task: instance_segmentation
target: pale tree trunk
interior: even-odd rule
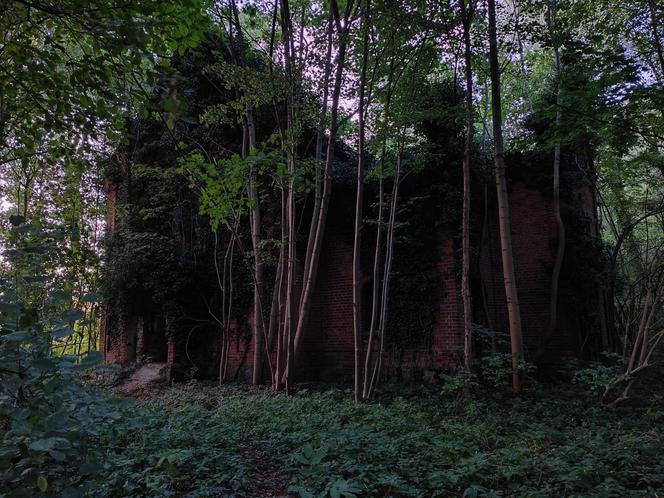
[[[224,261],[224,280],[222,283],[222,275],[219,268],[217,251],[218,247],[218,238],[217,229],[214,229],[214,236],[213,259],[218,286],[222,297],[221,301],[222,317],[218,322],[220,330],[220,356],[218,374],[218,384],[220,385],[225,381],[223,373],[225,353],[226,349],[225,319],[226,303],[225,273],[226,267],[226,257]],[[226,252],[228,253],[229,244]]]
[[[266,360],[271,357],[272,352],[274,349],[275,339],[280,321],[279,308],[279,293],[281,288],[281,284],[283,272],[283,251],[280,249],[279,257],[275,274],[274,285],[272,291],[272,296],[270,308],[270,313],[267,330],[266,351],[265,350],[263,365],[268,364],[268,368],[270,365]],[[276,365],[273,365],[273,368],[270,368],[270,382],[273,382],[276,370]]]
[[[461,0],[461,4],[463,28],[464,52],[466,88],[466,128],[465,147],[463,161],[463,195],[462,218],[462,267],[461,290],[464,314],[464,366],[467,371],[471,371],[472,351],[472,297],[470,285],[470,216],[471,200],[470,173],[473,133],[473,84],[470,30],[472,23],[474,6],[472,0],[466,6],[466,0]]]
[[[287,254],[286,241],[288,228],[287,223],[287,197],[285,185],[281,182],[280,186],[281,198],[281,224],[280,228],[281,234],[278,263],[275,277],[268,329],[267,348],[266,358],[270,360],[276,338],[275,364],[271,369],[271,376],[272,388],[275,392],[281,390],[281,376],[284,370],[285,357],[284,336],[285,302],[284,290],[286,278],[287,265],[286,258]],[[268,68],[270,80],[274,83],[274,75],[273,68],[278,14],[280,10],[279,0],[275,0],[273,11],[269,45]],[[280,118],[275,96],[278,92],[273,85],[272,105],[279,135],[283,147],[286,148],[285,133]]]
[[[384,171],[386,151],[386,145],[387,137],[383,136],[382,147],[379,163],[379,181],[378,210],[376,236],[376,241],[374,253],[372,279],[372,308],[367,351],[365,355],[364,378],[363,392],[362,395],[363,399],[369,399],[372,393],[370,371],[371,373],[372,354],[374,339],[377,334],[380,306],[380,264],[382,259],[383,229],[384,194]],[[394,60],[392,59],[390,63],[390,70],[388,74],[387,87],[387,95],[384,113],[384,117],[386,124],[389,117],[392,93],[392,84],[394,73]]]
[[[257,385],[262,382],[262,368],[265,337],[265,331],[262,305],[263,291],[263,279],[264,267],[260,253],[260,243],[261,219],[257,181],[257,176],[254,166],[250,165],[249,170],[248,197],[251,204],[250,211],[250,230],[254,262],[253,277],[254,282],[253,311],[254,322],[253,331],[254,354],[253,359],[252,384]],[[244,111],[243,122],[243,158],[247,159],[256,149],[256,134],[254,117],[252,107],[247,104]],[[237,39],[244,51],[244,38],[239,18],[239,13],[236,1],[231,0],[230,4],[232,17],[230,26],[234,25]],[[237,54],[231,49],[232,54],[237,64],[244,65],[244,53]]]
[[[217,231],[214,232],[214,262],[218,285],[221,292],[222,299],[221,306],[221,320],[217,319],[216,315],[211,313],[213,317],[219,324],[221,332],[221,348],[218,377],[218,381],[220,385],[227,380],[228,357],[230,338],[230,323],[232,312],[233,288],[233,257],[235,249],[236,231],[239,221],[239,216],[235,222],[235,226],[229,230],[230,234],[230,240],[226,248],[221,273],[219,270],[219,266],[217,254],[218,238]]]
[[[363,52],[362,65],[359,84],[359,101],[358,118],[359,130],[356,198],[353,255],[353,312],[354,334],[354,396],[356,402],[360,402],[362,397],[362,371],[361,367],[362,345],[362,313],[361,290],[361,234],[363,223],[364,176],[365,162],[365,94],[368,55],[368,20],[370,5],[370,0],[366,0],[366,8],[362,18],[363,40]]]
[[[494,139],[494,156],[496,181],[503,276],[509,322],[512,359],[512,390],[517,395],[522,389],[522,377],[521,364],[524,358],[520,309],[515,278],[511,233],[511,227],[509,209],[509,201],[505,168],[502,129],[500,72],[497,41],[495,0],[488,0],[489,34],[489,54],[492,101],[492,119]]]
[[[260,252],[260,238],[261,224],[260,203],[257,185],[257,174],[254,166],[250,164],[249,177],[248,196],[251,203],[250,212],[250,226],[254,263],[254,295],[253,300],[254,328],[253,334],[254,346],[252,385],[258,385],[262,383],[262,370],[264,343],[263,311],[262,307],[263,291],[263,280],[264,266]],[[245,115],[247,134],[248,153],[245,158],[256,152],[256,141],[254,119],[252,110],[247,108]]]
[[[287,217],[287,195],[285,189],[281,188],[281,244],[279,257],[278,274],[278,284],[275,282],[275,295],[277,296],[276,325],[277,344],[275,373],[273,377],[273,390],[276,392],[281,389],[282,381],[282,376],[285,369],[285,358],[286,350],[284,338],[284,311],[285,305],[284,284],[286,279],[284,278],[285,270],[288,264],[286,260],[288,231],[289,227]]]
[[[286,239],[287,255],[286,299],[285,322],[284,333],[287,345],[285,370],[286,372],[286,389],[288,393],[292,392],[294,379],[293,375],[295,355],[294,345],[293,314],[295,310],[293,293],[295,276],[295,246],[296,242],[295,229],[295,190],[293,176],[290,176],[287,199],[287,221],[288,234]],[[294,168],[289,168],[289,172],[294,173]]]
[[[228,272],[226,281],[228,286],[224,324],[225,342],[223,356],[223,362],[221,366],[221,376],[222,382],[226,381],[228,377],[229,354],[230,348],[230,327],[232,312],[233,288],[233,259],[235,248],[235,235],[232,235],[232,239],[230,244],[230,248],[225,259],[226,268],[224,272]]]
[[[664,337],[664,329],[653,333],[653,329],[656,325],[658,312],[664,302],[664,273],[661,268],[656,268],[659,260],[654,260],[648,275],[643,277],[645,281],[643,284],[646,288],[640,313],[639,324],[624,374],[606,387],[602,399],[606,404],[611,393],[617,388],[622,388],[621,394],[609,404],[614,405],[626,400],[638,374],[651,366],[650,360]],[[628,331],[625,331],[625,357],[628,352]],[[661,251],[656,256],[662,257]]]
[[[377,361],[375,363],[369,388],[369,397],[372,397],[380,379],[385,350],[385,339],[388,315],[389,293],[389,287],[393,257],[394,237],[398,204],[403,148],[400,144],[396,160],[396,165],[392,191],[392,195],[390,201],[390,215],[387,229],[386,250],[381,297],[381,305],[379,327],[378,333],[379,339],[379,348]]]
[[[286,146],[288,159],[288,187],[286,203],[286,222],[287,234],[285,242],[287,257],[285,300],[284,338],[286,353],[285,380],[287,392],[291,392],[293,388],[294,350],[294,335],[293,325],[295,308],[293,292],[295,281],[296,233],[295,198],[295,190],[294,179],[296,167],[295,158],[294,115],[293,61],[292,28],[290,10],[288,0],[281,0],[281,16],[286,76],[289,82],[287,105],[288,137]]]
[[[565,233],[565,227],[561,216],[560,193],[560,174],[561,142],[557,137],[554,147],[553,178],[552,200],[557,232],[557,248],[552,275],[550,305],[550,319],[541,349],[542,355],[548,341],[556,331],[558,324],[558,300],[560,275],[564,258],[566,238]],[[561,85],[560,79],[562,74],[558,43],[554,38],[553,42],[554,47],[555,71],[557,80],[556,103],[556,116],[555,121],[556,133],[560,133],[560,128],[562,113],[560,105]],[[556,0],[551,0],[549,4],[549,29],[554,37]]]
[[[311,254],[310,264],[308,273],[304,277],[302,295],[296,332],[294,342],[294,356],[296,356],[300,347],[308,321],[313,298],[319,261],[325,229],[331,191],[331,169],[334,158],[334,151],[336,143],[338,120],[338,111],[348,38],[348,31],[350,27],[349,17],[353,4],[353,0],[348,1],[343,19],[344,23],[342,27],[336,0],[331,0],[331,7],[334,14],[334,19],[339,37],[339,45],[335,62],[335,77],[332,95],[330,125],[323,179],[323,191],[319,216],[316,227],[316,232]],[[289,376],[293,373],[288,371]]]
[[[309,231],[305,256],[305,262],[303,272],[305,276],[309,274],[314,246],[316,231],[319,220],[322,200],[321,164],[324,162],[322,158],[326,127],[325,127],[328,104],[329,92],[329,83],[332,65],[332,41],[333,19],[332,10],[330,9],[328,20],[327,43],[325,65],[324,67],[322,104],[317,127],[315,157],[315,174],[314,203]],[[304,296],[303,292],[300,299],[300,307],[301,309]]]
[[[383,224],[384,182],[383,177],[384,165],[386,150],[386,140],[384,137],[379,165],[379,188],[378,211],[376,241],[374,253],[372,280],[372,308],[369,334],[367,350],[365,356],[364,381],[362,397],[367,400],[370,396],[370,375],[374,338],[377,333],[377,323],[379,318],[380,300],[380,265],[382,252]]]

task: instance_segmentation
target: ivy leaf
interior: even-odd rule
[[[74,310],[70,310],[63,315],[64,320],[70,323],[72,323],[80,319],[84,316],[84,314],[81,310],[77,309],[72,309]]]

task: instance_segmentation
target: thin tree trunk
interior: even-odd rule
[[[214,232],[215,240],[214,248],[215,252],[214,260],[218,283],[222,296],[222,314],[220,326],[221,332],[221,348],[218,377],[219,386],[227,379],[228,356],[230,337],[230,318],[232,309],[233,287],[233,277],[232,270],[235,241],[235,230],[231,229],[231,238],[225,252],[221,276],[219,274],[218,262],[216,253],[217,243],[217,235],[216,231]]]
[[[363,398],[368,399],[370,395],[370,371],[374,338],[376,334],[377,323],[380,305],[379,299],[380,291],[380,266],[382,251],[383,217],[384,182],[383,178],[384,164],[386,149],[386,140],[384,137],[379,165],[379,186],[378,209],[377,230],[373,264],[372,287],[372,309],[367,351],[365,357],[364,381],[363,392]]]
[[[298,353],[308,321],[311,307],[317,274],[318,264],[320,256],[325,229],[331,191],[331,169],[334,158],[338,120],[338,111],[347,44],[349,25],[348,17],[352,8],[353,0],[349,0],[346,7],[346,12],[344,16],[345,26],[341,28],[337,12],[335,19],[338,26],[339,40],[339,46],[335,63],[335,78],[332,96],[330,126],[323,180],[323,192],[319,217],[316,229],[316,233],[312,250],[309,270],[305,277],[303,284],[303,292],[294,343],[294,356]],[[332,7],[336,8],[336,2],[332,0]]]
[[[387,137],[383,136],[381,153],[379,163],[379,183],[377,229],[373,263],[372,286],[372,307],[368,345],[365,357],[365,361],[363,395],[363,399],[369,399],[372,392],[372,382],[373,376],[370,375],[372,360],[374,339],[378,332],[378,325],[380,306],[380,297],[381,285],[380,273],[383,239],[384,183],[384,176]],[[394,59],[391,59],[387,83],[387,93],[384,114],[385,124],[389,117],[391,104],[394,70]]]
[[[218,236],[216,228],[213,233],[214,237],[213,258],[216,276],[219,289],[222,297],[221,302],[222,316],[220,325],[220,354],[218,374],[218,384],[221,385],[224,379],[222,375],[225,344],[225,298],[226,294],[225,290],[225,286],[222,282],[221,273],[219,269],[217,250],[218,246]],[[225,272],[225,265],[224,270]]]
[[[283,272],[283,260],[280,248],[280,253],[275,274],[275,278],[272,293],[272,297],[270,309],[270,314],[267,331],[266,351],[264,357],[264,367],[267,358],[271,356],[274,346],[275,338],[280,318],[279,315],[279,294],[281,287],[281,280]],[[270,376],[270,381],[273,380],[275,373],[274,369],[271,369]]]
[[[296,166],[295,162],[294,127],[294,107],[292,30],[290,9],[288,0],[281,0],[281,17],[286,75],[290,83],[288,92],[287,107],[289,139],[287,144],[288,162],[288,190],[286,202],[286,222],[287,230],[286,243],[287,261],[285,301],[286,301],[284,332],[286,347],[286,372],[285,379],[287,393],[292,392],[293,386],[294,356],[294,335],[293,325],[295,308],[293,295],[295,274],[296,240],[295,192],[294,178]]]
[[[322,193],[321,170],[323,147],[325,139],[325,124],[328,105],[329,89],[329,83],[332,65],[332,35],[333,23],[332,10],[330,9],[328,20],[327,45],[325,64],[323,79],[323,91],[322,104],[317,127],[315,157],[315,178],[314,203],[308,237],[303,275],[308,275],[310,268],[315,239],[316,231],[319,222],[322,199]],[[302,307],[302,301],[305,293],[302,293],[300,300],[300,307]]]
[[[287,202],[286,192],[282,187],[281,192],[281,243],[279,260],[280,264],[278,269],[279,275],[279,284],[276,290],[278,299],[277,322],[277,340],[276,363],[275,374],[273,380],[273,390],[276,392],[280,390],[282,383],[282,377],[285,367],[284,356],[287,348],[284,348],[284,327],[285,321],[284,304],[284,274],[287,267],[286,255],[287,251],[286,243],[288,235]]]
[[[515,278],[509,208],[509,201],[505,171],[502,129],[501,104],[500,70],[498,56],[495,0],[488,0],[489,34],[489,56],[492,93],[492,117],[494,140],[494,155],[497,195],[503,276],[509,321],[512,358],[512,389],[514,394],[518,394],[522,389],[522,377],[521,364],[524,358],[520,309]]]
[[[286,303],[286,317],[284,331],[287,341],[286,382],[286,391],[291,394],[293,388],[295,352],[294,345],[293,314],[295,310],[293,293],[295,274],[295,246],[296,242],[295,235],[295,189],[293,176],[290,177],[289,182],[287,201],[288,234],[287,239],[287,255],[288,253],[287,268]],[[294,168],[291,167],[292,162],[289,162],[289,171],[294,176]]]
[[[370,0],[366,0],[366,9],[362,17],[363,40],[363,55],[359,86],[359,107],[358,118],[359,129],[356,197],[353,255],[353,312],[354,334],[354,396],[356,402],[360,402],[362,397],[362,371],[361,367],[362,345],[362,313],[361,290],[361,234],[363,223],[364,174],[365,164],[365,93],[368,56],[368,20],[370,5]]]
[[[379,327],[379,339],[380,343],[378,356],[371,379],[369,391],[369,396],[372,397],[375,392],[380,378],[385,349],[385,338],[388,315],[389,293],[389,287],[391,270],[393,257],[394,235],[398,202],[402,161],[402,147],[400,146],[397,157],[390,206],[390,214],[387,231],[386,252],[381,300],[381,307]]]
[[[467,7],[466,0],[461,0],[461,5],[463,24],[464,53],[466,90],[466,129],[465,146],[463,162],[463,195],[462,218],[462,267],[461,290],[464,314],[464,366],[467,371],[471,371],[472,351],[472,298],[470,286],[470,216],[471,200],[470,173],[473,133],[473,93],[471,44],[470,33],[473,15],[473,0],[469,0]]]
[[[261,223],[260,202],[258,194],[256,169],[250,164],[248,196],[251,203],[250,212],[250,225],[254,264],[254,295],[253,300],[254,328],[253,335],[254,347],[252,381],[252,385],[259,385],[262,381],[262,369],[264,345],[263,311],[262,307],[264,266],[260,252],[260,239]],[[244,157],[248,157],[256,151],[256,139],[253,112],[248,106],[245,112],[248,152]]]
[[[253,330],[253,341],[254,347],[252,377],[252,384],[257,385],[262,382],[262,367],[265,336],[263,311],[262,307],[264,266],[260,254],[260,243],[261,219],[256,170],[252,164],[249,168],[248,196],[250,203],[250,226],[251,238],[254,261],[254,273],[253,277],[254,283],[253,310],[254,323]],[[256,134],[254,117],[252,107],[248,103],[244,109],[243,124],[243,158],[248,158],[256,149]],[[237,65],[244,65],[244,38],[239,18],[239,11],[235,0],[230,1],[232,19],[229,24],[237,30],[235,37],[239,43],[241,52],[238,56],[231,47],[231,53]]]
[[[550,310],[550,320],[546,336],[547,340],[554,333],[558,322],[558,299],[560,274],[564,257],[566,240],[564,224],[561,217],[560,194],[560,169],[561,147],[560,139],[557,139],[554,148],[553,181],[553,207],[557,231],[557,249],[552,276]],[[560,87],[560,79],[562,74],[559,50],[557,42],[554,39],[554,51],[556,76],[558,80],[557,85],[556,103],[557,107],[556,112],[556,133],[560,133],[560,128],[562,116],[561,108],[559,104],[560,96],[561,92]],[[552,33],[555,28],[555,18],[556,0],[551,0],[549,7],[549,26]]]

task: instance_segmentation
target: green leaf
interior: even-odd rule
[[[45,477],[44,476],[40,474],[37,478],[37,487],[44,493],[45,493],[48,487],[48,483]]]
[[[71,323],[84,317],[84,312],[78,309],[74,309],[66,312],[63,316],[64,320]]]
[[[50,437],[36,440],[29,444],[29,448],[34,451],[40,451],[44,452],[49,451],[56,449],[67,449],[71,448],[71,443],[67,439],[60,437]]]
[[[55,370],[56,366],[55,360],[51,358],[45,357],[35,359],[31,365],[39,371],[44,372],[50,372]]]
[[[101,301],[101,295],[98,293],[91,292],[93,293],[88,293],[83,296],[82,300],[83,302],[94,303]]]
[[[56,339],[60,339],[71,335],[75,332],[72,328],[68,327],[64,327],[55,330],[51,333],[52,337]]]
[[[20,342],[25,341],[31,338],[30,333],[26,331],[18,331],[0,336],[1,339],[7,342]]]
[[[16,314],[20,312],[21,309],[19,305],[12,303],[0,302],[0,313]]]

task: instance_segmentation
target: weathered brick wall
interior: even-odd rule
[[[457,278],[458,270],[455,259],[455,250],[453,240],[448,238],[442,242],[440,250],[439,270],[441,275],[443,292],[433,331],[433,350],[435,354],[434,368],[453,368],[461,362],[463,342],[463,310],[459,284]]]
[[[321,257],[315,297],[312,307],[308,330],[302,344],[302,353],[298,361],[298,375],[318,380],[334,380],[340,382],[349,381],[352,376],[354,357],[353,308],[352,297],[352,247],[342,236],[337,226],[332,225],[325,235]]]
[[[518,292],[526,357],[534,355],[541,346],[549,322],[551,287],[551,276],[555,252],[556,228],[552,205],[539,191],[526,187],[522,182],[516,182],[510,192],[510,217],[516,280]],[[485,303],[475,298],[475,308],[488,326],[494,330],[509,333],[509,329],[503,281],[497,213],[489,221],[489,237],[482,245],[480,265],[485,293]],[[559,310],[561,318],[558,329],[547,345],[547,352],[557,358],[572,354],[575,349],[574,334],[565,323],[564,310]]]
[[[297,380],[348,382],[352,381],[354,352],[352,290],[352,239],[349,235],[350,223],[338,220],[329,224],[322,249],[317,285],[309,323],[297,362]],[[510,191],[510,202],[513,248],[526,351],[531,353],[539,348],[549,319],[549,302],[552,264],[556,229],[551,204],[540,192],[517,181]],[[385,356],[384,369],[385,376],[407,378],[421,374],[423,370],[444,370],[453,368],[461,362],[463,342],[463,312],[459,285],[458,248],[451,237],[442,237],[439,248],[438,271],[442,290],[430,341]],[[484,321],[491,329],[508,332],[497,219],[497,212],[489,212],[488,236],[484,235],[479,257],[484,293],[474,292],[475,321]],[[137,318],[130,316],[125,327],[112,341],[108,340],[108,330],[102,331],[102,346],[107,361],[125,364],[135,361],[137,355],[147,351],[152,328],[144,328],[145,334],[139,334]],[[229,377],[245,381],[250,380],[253,366],[253,345],[251,339],[254,318],[250,309],[244,316],[240,316],[232,334],[229,355]],[[552,340],[548,350],[564,355],[574,351],[574,335],[567,327],[562,309],[560,330]],[[187,364],[183,341],[169,339],[167,349],[167,361],[172,368],[179,364]],[[218,362],[221,344],[212,334],[204,361]],[[594,199],[586,192],[578,192],[582,206],[589,216],[593,215]],[[301,280],[301,260],[297,272]]]
[[[232,378],[237,376],[238,380],[245,381],[250,381],[253,367],[253,342],[251,339],[251,332],[253,329],[253,312],[249,312],[245,317],[244,325],[245,325],[244,331],[237,327],[232,328],[230,335],[229,364],[228,375]],[[217,349],[218,350],[217,359],[221,354],[221,344],[218,342]]]
[[[332,226],[326,235],[321,256],[317,285],[308,328],[297,363],[297,377],[301,380],[311,380],[337,382],[351,382],[353,373],[354,352],[352,290],[352,246]],[[461,304],[457,280],[452,239],[441,242],[439,269],[443,292],[434,326],[431,348],[419,345],[396,354],[386,353],[383,372],[389,377],[400,375],[410,377],[421,370],[430,369],[442,370],[452,368],[458,363],[463,342]],[[240,334],[235,334],[230,352],[231,375],[238,371],[240,380],[249,380],[253,361],[253,344]],[[250,313],[247,318],[247,326],[250,331],[254,318]],[[378,345],[375,341],[373,351],[377,352]],[[365,339],[365,350],[368,345]]]
[[[342,382],[351,382],[353,373],[354,352],[352,290],[352,239],[349,235],[347,226],[343,220],[331,220],[323,243],[317,283],[308,326],[297,361],[296,375],[299,380]],[[431,339],[427,344],[418,344],[399,352],[386,352],[382,372],[390,378],[401,377],[408,378],[426,369],[440,370],[452,368],[458,363],[463,342],[461,304],[457,279],[458,270],[455,266],[454,245],[451,239],[441,241],[438,269],[442,291]],[[251,338],[254,316],[249,309],[244,316],[239,317],[239,323],[232,334],[229,355],[229,377],[243,381],[250,380],[253,367],[253,342]],[[181,358],[184,354],[180,347],[170,343],[173,357]],[[294,293],[300,294],[302,261],[298,261],[298,281]],[[220,344],[218,340],[212,348],[217,362],[220,354]],[[377,353],[378,341],[373,343],[373,351]],[[364,349],[369,346],[365,337]],[[368,283],[369,278],[364,275],[363,280]],[[169,362],[178,363],[169,356]]]
[[[528,188],[522,183],[516,183],[510,191],[510,216],[513,253],[525,348],[529,350],[539,347],[539,338],[548,321],[548,312],[550,289],[550,267],[552,260],[550,241],[551,235],[555,228],[555,222],[550,205],[539,192]],[[484,242],[481,255],[481,266],[482,278],[486,293],[487,321],[491,329],[509,334],[509,329],[503,280],[500,240],[497,213],[493,212],[489,220],[489,237]]]

